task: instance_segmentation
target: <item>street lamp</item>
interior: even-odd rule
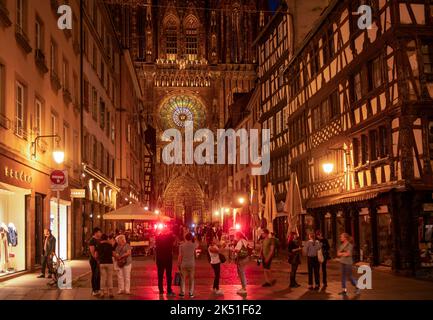
[[[323,171],[327,174],[329,174],[333,172],[334,168],[334,164],[332,163],[325,163],[321,166],[323,167]]]
[[[160,213],[160,211],[159,210],[155,210],[154,214],[155,213],[157,215],[161,214]]]
[[[243,197],[239,197],[238,200],[239,204],[243,205],[245,202],[245,198]]]
[[[214,213],[215,216],[219,216],[220,214],[220,213],[217,209]]]
[[[224,208],[224,211],[227,215],[230,211],[230,209],[228,208]]]
[[[42,139],[51,138],[55,139],[57,143],[57,147],[53,151],[53,157],[54,161],[58,164],[62,164],[64,161],[65,156],[64,151],[60,150],[58,147],[58,145],[61,139],[59,135],[55,134],[53,135],[41,135],[36,137],[31,143],[31,155],[33,159],[36,159],[37,153],[37,143],[39,139]]]

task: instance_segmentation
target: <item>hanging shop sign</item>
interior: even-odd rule
[[[32,182],[32,178],[31,174],[27,173],[22,170],[15,170],[7,166],[5,166],[4,169],[4,173],[6,177],[23,182],[31,184]]]
[[[51,186],[51,190],[57,191],[61,191],[68,187],[68,174],[67,170],[55,170],[51,172],[50,177]]]

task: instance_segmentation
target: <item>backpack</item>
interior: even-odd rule
[[[240,250],[237,255],[238,258],[240,259],[244,259],[252,255],[252,248],[244,244],[242,244],[242,246]]]

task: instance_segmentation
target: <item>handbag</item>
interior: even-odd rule
[[[176,272],[175,274],[174,281],[174,285],[176,286],[180,286],[181,284],[181,276],[180,272]]]
[[[117,259],[117,264],[119,268],[123,268],[127,263],[127,259],[128,258],[124,257],[122,258],[118,260]]]
[[[219,253],[219,259],[221,264],[222,264],[226,262],[226,258],[224,254]]]

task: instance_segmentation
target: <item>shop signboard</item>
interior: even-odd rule
[[[51,190],[56,191],[62,191],[66,188],[68,187],[68,174],[67,170],[55,170],[51,172],[50,177],[51,186]]]
[[[86,189],[71,189],[71,198],[82,199],[84,199],[86,196]]]

